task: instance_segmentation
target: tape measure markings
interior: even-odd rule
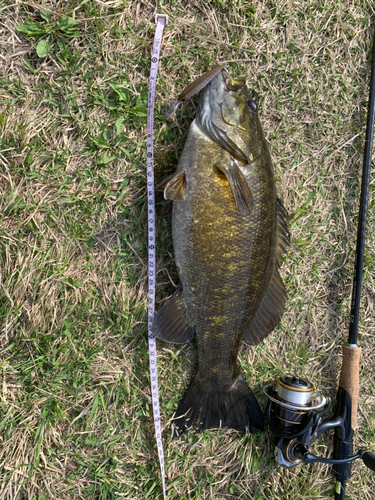
[[[156,28],[152,52],[149,83],[147,125],[147,196],[148,218],[148,330],[150,374],[152,403],[157,447],[162,481],[163,495],[164,500],[166,499],[165,476],[164,454],[162,441],[157,369],[156,346],[156,341],[152,331],[152,324],[155,312],[155,206],[154,183],[153,156],[153,132],[154,102],[156,83],[158,65],[161,42],[164,28],[168,23],[168,16],[161,14],[156,14],[155,18]]]

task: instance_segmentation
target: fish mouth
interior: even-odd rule
[[[246,77],[244,76],[232,77],[224,68],[221,72],[221,74],[223,81],[225,89],[228,92],[236,92],[241,91],[245,86],[246,88]]]
[[[239,77],[235,78],[229,77],[225,77],[223,74],[224,78],[224,83],[228,92],[236,92],[243,89],[246,84],[246,77]]]

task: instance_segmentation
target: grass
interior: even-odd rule
[[[147,92],[155,9],[151,2],[95,0],[39,3],[2,1],[0,5],[0,265],[1,371],[0,424],[0,498],[5,500],[161,498],[161,485],[153,427],[149,384],[146,322],[147,282],[146,213],[144,199],[133,195],[145,191],[145,141]],[[232,74],[246,74],[251,90],[258,100],[263,129],[271,149],[279,193],[289,213],[292,244],[282,272],[288,291],[287,308],[279,327],[256,349],[244,346],[240,354],[241,370],[264,408],[263,390],[278,375],[295,371],[311,380],[320,391],[335,396],[341,359],[340,346],[347,337],[368,87],[374,10],[371,1],[251,2],[214,0],[210,2],[171,0],[159,2],[157,10],[171,16],[163,41],[156,97],[155,138],[155,173],[157,182],[174,171],[196,109],[197,97],[182,106],[170,122],[162,116],[164,104],[215,63],[226,61]],[[270,432],[250,437],[226,429],[170,440],[170,420],[197,364],[195,345],[175,346],[158,343],[159,380],[169,499],[331,499],[334,485],[329,466],[307,465],[284,471],[275,463]],[[375,276],[374,271],[374,190],[371,184],[359,340],[362,347],[359,424],[354,447],[374,450],[375,389],[372,377],[375,356],[374,321]],[[157,231],[157,302],[160,306],[177,284],[170,232],[170,206],[158,206]],[[355,463],[346,498],[372,499],[375,477],[360,463]],[[327,457],[332,451],[332,437],[326,434],[312,449]]]

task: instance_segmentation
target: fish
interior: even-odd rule
[[[172,232],[175,260],[180,282],[174,293],[155,315],[151,329],[156,338],[169,343],[184,344],[196,337],[198,356],[198,369],[179,405],[173,419],[173,437],[178,437],[196,424],[197,433],[212,428],[230,427],[239,431],[260,432],[264,427],[263,413],[253,393],[240,373],[237,359],[241,341],[256,346],[277,326],[285,309],[286,289],[278,272],[290,241],[285,209],[277,195],[271,158],[259,119],[257,104],[251,99],[245,77],[231,77],[224,67],[215,67],[201,93],[196,116],[190,127],[187,139],[178,164],[176,173],[168,177],[164,185],[164,199],[173,200],[172,219]],[[187,95],[194,94],[194,85],[189,85]],[[198,81],[199,88],[205,80],[204,75]]]

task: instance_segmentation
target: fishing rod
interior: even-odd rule
[[[361,450],[353,456],[353,435],[356,428],[359,390],[359,365],[361,349],[357,344],[357,339],[365,237],[365,233],[374,128],[375,100],[375,33],[374,31],[371,71],[366,133],[358,224],[354,275],[350,316],[349,339],[343,347],[343,359],[336,401],[336,410],[333,417],[324,418],[331,406],[331,399],[324,394],[313,399],[313,385],[300,377],[292,375],[283,376],[266,393],[269,400],[267,407],[267,419],[271,430],[275,436],[275,443],[278,450],[278,463],[289,468],[301,462],[309,463],[318,462],[332,464],[336,478],[335,500],[343,500],[345,495],[345,485],[351,474],[352,461],[361,458],[367,467],[375,472],[375,454]],[[315,456],[308,452],[311,441],[317,439],[324,431],[335,428],[333,460]]]
[[[358,221],[356,254],[350,317],[349,337],[348,343],[343,346],[343,360],[337,397],[337,408],[335,418],[342,424],[335,428],[334,447],[334,458],[344,458],[352,454],[352,444],[353,434],[356,428],[359,387],[359,363],[361,348],[357,346],[358,325],[362,276],[365,239],[366,220],[367,212],[374,128],[375,102],[375,32],[374,34],[372,53],[372,59],[366,133],[359,214]],[[345,492],[345,481],[351,477],[351,464],[333,466],[337,477],[335,500],[343,500]]]

